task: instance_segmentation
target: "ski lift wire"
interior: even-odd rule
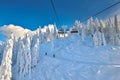
[[[119,2],[117,2],[104,9],[100,11],[93,15],[92,16],[92,17],[94,17],[100,14],[113,7],[119,4],[120,4],[120,0]],[[83,22],[87,21],[91,16],[90,15],[90,17],[89,17],[84,20],[83,21]]]
[[[59,19],[58,14],[55,7],[54,2],[53,0],[50,0],[53,10],[55,14],[56,18],[58,22],[59,23],[60,23]]]

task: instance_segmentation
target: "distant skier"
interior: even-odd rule
[[[44,54],[47,55],[47,52]]]
[[[53,54],[53,58],[55,58],[55,54]]]

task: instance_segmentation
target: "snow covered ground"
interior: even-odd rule
[[[67,38],[54,40],[54,44],[53,42],[50,42],[42,43],[40,47],[41,51],[40,52],[39,62],[32,72],[31,77],[32,80],[119,80],[120,78],[120,47],[115,46],[113,47],[109,45],[109,46],[96,47],[92,46],[93,44],[91,39],[85,39],[85,41],[82,41],[80,37],[81,36],[75,35],[72,36]],[[54,59],[53,54],[55,54],[55,58]],[[28,80],[28,77],[26,77],[26,80]],[[44,54],[47,52],[47,55]]]

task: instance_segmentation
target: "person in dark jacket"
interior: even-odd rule
[[[53,54],[53,58],[55,58],[55,54]]]
[[[47,52],[44,54],[47,55]]]

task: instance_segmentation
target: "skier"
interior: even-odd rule
[[[47,52],[44,54],[47,55]]]
[[[53,58],[55,58],[55,54],[53,54]]]

